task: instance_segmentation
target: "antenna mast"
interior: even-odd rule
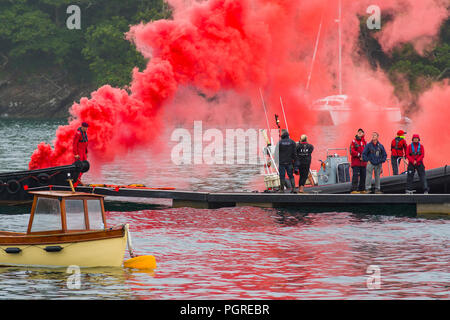
[[[342,28],[341,30],[342,24],[342,0],[339,0],[339,14],[338,21],[339,27],[338,25],[339,39],[339,71],[338,69],[339,77],[339,94],[342,95],[342,38],[341,40],[342,34]]]
[[[280,102],[282,109],[285,123],[287,131],[289,132],[287,121],[286,117],[283,103],[282,98],[280,95]]]
[[[269,131],[270,133],[270,127],[268,118],[267,111],[264,100],[262,93],[261,88],[259,88],[260,98],[261,96],[262,104],[264,109],[266,120],[267,128]]]

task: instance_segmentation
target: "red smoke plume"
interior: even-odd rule
[[[259,93],[261,87],[271,114],[281,114],[279,98],[283,97],[292,137],[297,139],[307,128],[315,124],[315,114],[308,109],[314,99],[337,93],[337,25],[338,1],[328,0],[313,1],[283,0],[228,0],[190,1],[172,0],[173,19],[157,21],[132,27],[126,36],[149,61],[144,71],[134,70],[129,91],[108,86],[104,86],[71,107],[69,124],[58,128],[53,146],[41,142],[32,155],[29,167],[33,169],[73,163],[72,136],[82,121],[89,122],[89,160],[101,165],[136,148],[151,144],[164,127],[174,125],[174,111],[181,113],[176,120],[183,120],[183,115],[205,117],[209,104],[203,99],[199,104],[199,93],[220,99],[220,107],[208,114],[219,124],[233,114],[233,118],[257,123],[262,129],[265,125]],[[356,14],[364,15],[372,1],[357,1],[345,0],[342,7],[343,45],[343,87],[345,92],[355,97],[351,103],[354,126],[342,127],[339,135],[348,141],[356,129],[362,126],[383,132],[390,137],[397,129],[386,123],[381,112],[379,117],[369,119],[359,110],[367,100],[384,106],[398,104],[388,80],[382,73],[371,71],[364,58],[355,55],[360,23]],[[398,13],[380,34],[380,41],[385,48],[391,48],[400,41],[411,41],[435,35],[439,26],[446,14],[445,7],[437,1],[425,1],[431,9],[424,11],[426,21],[432,21],[424,28],[399,28],[398,24],[417,15],[424,2],[409,0],[402,1],[406,6],[405,12],[400,10],[399,1],[379,0],[380,9],[395,9]],[[322,29],[309,90],[305,89],[312,64],[312,56],[321,20]],[[434,103],[434,94],[440,94],[437,88],[424,97],[424,103]],[[317,143],[327,143],[318,136],[311,139]]]
[[[389,0],[387,1],[381,1],[384,10],[388,11],[395,15],[395,19],[384,27],[381,35],[379,39],[380,43],[385,51],[390,50],[399,43],[412,42],[418,52],[422,53],[427,46],[431,45],[443,20],[449,16],[446,7],[450,3],[446,0],[396,1]]]
[[[419,103],[423,108],[413,118],[413,124],[409,132],[410,139],[415,132],[421,136],[421,143],[426,147],[426,157],[424,162],[427,169],[450,164],[450,139],[448,135],[450,119],[450,86],[448,80],[440,84],[436,85],[422,96]]]

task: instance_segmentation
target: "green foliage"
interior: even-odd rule
[[[55,67],[64,69],[74,79],[80,82],[93,82],[97,85],[110,84],[116,86],[123,86],[129,83],[132,69],[136,66],[143,69],[146,61],[124,37],[124,33],[128,31],[129,25],[158,19],[169,18],[171,14],[163,0],[0,0],[0,50],[2,62],[6,56],[11,73],[15,68],[29,72],[37,72],[39,68]],[[400,88],[406,78],[410,92],[417,94],[426,89],[427,84],[450,77],[450,18],[442,24],[439,33],[439,40],[434,49],[421,55],[416,52],[412,44],[406,43],[395,48],[391,54],[383,52],[375,36],[378,30],[368,31],[365,22],[367,17],[360,16],[360,42],[371,63],[375,67],[379,65],[389,73],[391,81],[396,88]],[[69,30],[66,26],[66,20],[69,16],[66,11],[70,4],[78,5],[81,10],[81,30]],[[383,13],[382,27],[393,18],[393,12]]]
[[[432,82],[441,80],[445,78],[450,78],[450,19],[447,19],[443,24],[440,30],[439,36],[439,40],[434,49],[421,55],[415,50],[412,44],[406,43],[394,49],[392,56],[392,63],[388,70],[391,80],[396,87],[399,87],[397,74],[401,74],[408,80],[409,90],[414,94],[418,94],[427,89]]]
[[[117,86],[122,86],[129,83],[131,71],[135,65],[141,68],[146,64],[143,57],[135,50],[134,46],[124,39],[124,33],[129,30],[129,25],[164,18],[171,16],[163,0],[44,0],[0,0],[0,53],[8,58],[8,69],[22,69],[27,68],[27,72],[33,72],[46,67],[56,67],[65,69],[72,78],[79,81],[95,81],[96,85],[109,84]],[[79,6],[81,10],[81,30],[71,30],[66,27],[66,21],[69,15],[66,11],[68,6],[73,4]]]
[[[130,42],[124,39],[124,33],[129,29],[127,21],[121,17],[114,17],[110,20],[99,25],[89,27],[86,33],[86,43],[82,53],[89,62],[90,70],[94,72],[97,85],[107,83],[116,86],[123,86],[130,83],[131,70],[136,66],[142,69],[145,65],[144,58],[135,49]]]
[[[436,47],[433,51],[432,56],[433,54],[433,65],[438,69],[442,72],[441,73],[440,75],[442,79],[446,74],[448,79],[450,76],[450,38],[447,43],[444,43],[440,46]],[[449,26],[449,32],[450,30],[450,24]]]
[[[442,43],[450,44],[450,19],[447,19],[443,24],[440,29],[439,37]]]
[[[61,32],[52,22],[48,14],[39,10],[36,10],[22,2],[18,2],[0,13],[0,21],[2,21],[0,28],[0,37],[9,40],[10,44],[8,53],[11,58],[20,58],[30,52],[51,53],[55,53],[55,56],[61,57],[67,52],[68,46],[63,43],[59,43],[58,39],[61,34]]]

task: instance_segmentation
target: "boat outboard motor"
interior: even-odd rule
[[[321,167],[318,173],[318,185],[326,185],[350,182],[350,165],[347,154],[347,149],[327,149],[327,158],[325,161],[321,161]],[[344,156],[336,154],[338,153],[331,154],[328,152],[332,150],[345,151],[346,155]]]

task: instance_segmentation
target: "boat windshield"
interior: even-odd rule
[[[56,199],[48,198],[38,198],[32,224],[31,232],[47,231],[54,230],[61,230],[62,226],[61,220],[60,205],[60,201]]]
[[[84,205],[83,200],[77,199],[65,199],[66,216],[66,220],[67,230],[84,230],[86,229],[84,209]]]
[[[87,200],[87,202],[89,221],[90,229],[104,229],[103,217],[102,214],[101,203],[99,199],[94,199],[90,200]]]

